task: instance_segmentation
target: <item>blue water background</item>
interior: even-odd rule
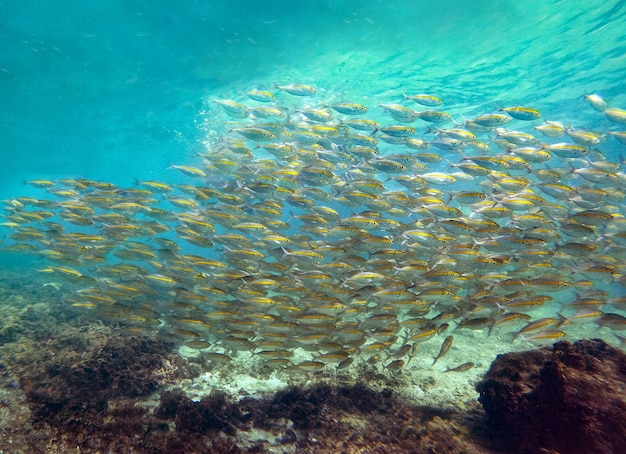
[[[626,1],[536,0],[521,2],[490,0],[468,2],[460,0],[418,1],[178,1],[168,0],[30,1],[5,0],[0,2],[0,199],[40,193],[22,183],[25,179],[83,177],[131,186],[136,179],[160,179],[173,183],[183,177],[167,168],[169,164],[197,164],[196,151],[204,149],[202,143],[221,122],[209,100],[220,98],[245,100],[243,93],[252,88],[271,88],[273,83],[307,82],[319,87],[319,99],[362,102],[372,107],[381,102],[398,102],[401,92],[428,92],[446,100],[445,109],[454,116],[487,113],[506,103],[540,108],[545,118],[600,131],[614,125],[580,99],[586,93],[600,93],[615,107],[626,108]],[[619,144],[610,139],[604,149],[609,158],[621,159]]]

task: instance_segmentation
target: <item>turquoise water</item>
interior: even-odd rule
[[[412,173],[367,167],[377,159],[349,159],[334,153],[354,145],[329,133],[319,161],[303,153],[290,160],[275,157],[249,140],[254,157],[223,152],[220,142],[240,137],[227,129],[265,121],[254,117],[232,119],[214,100],[234,100],[255,108],[261,105],[245,96],[251,89],[270,90],[298,121],[306,120],[294,110],[340,102],[360,103],[370,108],[366,117],[387,126],[395,121],[378,105],[396,102],[420,111],[427,109],[402,98],[402,94],[429,93],[446,101],[441,107],[459,123],[505,106],[525,106],[542,112],[539,121],[513,120],[506,128],[532,133],[546,145],[573,139],[545,137],[532,128],[546,119],[602,134],[626,129],[592,107],[583,96],[598,93],[614,108],[626,109],[626,1],[540,0],[337,1],[0,0],[0,202],[0,276],[21,294],[3,298],[2,340],[9,348],[21,313],[28,326],[47,323],[32,316],[44,305],[72,317],[93,317],[117,334],[161,334],[178,342],[181,356],[200,351],[208,372],[219,372],[205,386],[242,392],[238,375],[289,379],[321,371],[324,377],[375,370],[378,378],[415,377],[409,387],[431,389],[429,405],[443,401],[457,409],[459,399],[475,400],[472,381],[483,374],[497,353],[533,347],[530,341],[512,335],[547,317],[567,340],[597,336],[624,347],[626,229],[623,190],[626,145],[607,135],[597,147],[614,168],[590,152],[597,165],[553,155],[548,162],[532,162],[531,169],[509,169],[492,178],[460,176],[453,186],[429,184],[430,193],[405,188],[394,178]],[[500,227],[484,234],[479,222],[490,217],[477,212],[514,202],[529,188],[550,203],[564,206],[565,214],[538,201],[531,211],[547,217],[543,233],[520,221],[523,209],[496,220]],[[335,231],[320,234],[305,216],[320,214],[305,203],[291,200],[291,183],[298,194],[321,187],[332,200],[314,200],[338,210],[338,216],[322,211]],[[61,190],[65,178],[96,180],[117,185],[110,203],[96,200],[111,195],[104,187],[79,187],[76,198],[55,195],[24,181],[49,178]],[[140,208],[112,208],[148,181],[194,185],[208,194],[205,199],[178,186],[169,194],[153,188]],[[393,200],[393,209],[344,199],[355,179],[366,188],[368,178],[378,178],[386,190],[379,201]],[[588,190],[586,199],[544,193],[538,174],[558,166],[565,183]],[[449,161],[430,165],[430,171],[457,172],[465,156],[431,147],[427,152],[441,154]],[[314,97],[292,96],[275,88],[275,84],[308,84],[318,89]],[[481,191],[493,205],[464,204],[455,196],[462,190]],[[607,208],[576,224],[583,210],[595,207],[592,189],[607,189],[598,204]],[[281,180],[268,194],[260,184],[295,167],[299,177]],[[380,154],[402,153],[396,164],[416,150],[381,142]],[[552,301],[540,307],[511,304],[545,292]],[[199,180],[169,166],[192,165],[210,174]],[[442,194],[442,203],[407,201],[390,190],[413,197]],[[491,156],[506,155],[494,142],[494,131],[476,133],[491,146]],[[501,175],[528,178],[529,183],[508,191]],[[333,170],[333,184],[318,184],[320,162]],[[462,219],[468,230],[443,228],[440,219]],[[415,120],[416,135],[436,140],[424,121]],[[447,335],[456,339],[445,358],[435,360]],[[532,342],[548,345],[558,338],[550,328]],[[10,271],[17,263],[29,268],[17,281]],[[357,234],[341,232],[347,221],[363,227]],[[263,231],[231,224],[261,221]],[[242,159],[233,167],[218,162],[221,157]],[[318,263],[306,257],[312,250],[324,251]],[[601,169],[611,181],[582,173]],[[190,240],[213,240],[216,246],[202,247]],[[458,379],[441,372],[461,366]],[[197,258],[224,261],[226,270]],[[270,169],[255,158],[268,158],[278,170]],[[380,271],[380,277],[364,278],[359,272]],[[519,310],[512,323],[500,316]],[[224,237],[237,232],[244,245]],[[224,200],[229,194],[242,198],[241,203]],[[610,314],[584,313],[585,306]],[[572,224],[592,232],[579,235]],[[266,258],[250,257],[249,252],[262,252]],[[31,332],[24,328],[15,345]],[[234,213],[235,222],[218,217]],[[328,284],[315,272],[329,274]],[[51,218],[36,218],[49,209]],[[157,216],[155,207],[171,212]],[[351,119],[332,112],[341,122]],[[103,216],[117,213],[122,221]]]
[[[347,97],[382,96],[392,90],[435,92],[446,100],[446,107],[476,106],[478,112],[497,103],[519,103],[540,108],[547,119],[586,120],[578,99],[586,93],[599,92],[617,106],[626,106],[626,8],[622,1],[475,1],[401,2],[369,1],[357,6],[352,1],[272,2],[245,1],[229,2],[120,1],[88,2],[66,0],[58,2],[4,0],[0,5],[0,153],[0,198],[26,193],[22,179],[78,176],[131,185],[134,179],[159,178],[171,175],[164,170],[170,163],[189,160],[203,135],[204,110],[208,99],[229,98],[256,86],[269,86],[274,82],[305,82]],[[602,118],[595,126],[602,131],[608,123]]]

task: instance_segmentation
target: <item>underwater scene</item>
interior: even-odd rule
[[[0,453],[192,453],[626,453],[626,3],[619,1],[405,1],[217,2],[0,1],[0,153]]]

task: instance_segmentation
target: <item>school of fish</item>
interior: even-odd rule
[[[388,103],[368,106],[351,102],[326,102],[314,85],[293,84],[250,90],[238,100],[212,100],[209,114],[221,131],[217,139],[209,140],[201,156],[170,166],[187,184],[148,180],[129,187],[88,179],[28,180],[42,196],[4,200],[4,250],[33,255],[45,259],[39,271],[64,282],[66,304],[84,308],[132,335],[159,332],[190,347],[203,350],[212,362],[228,362],[241,351],[250,352],[265,367],[293,372],[312,372],[328,367],[345,368],[365,362],[393,370],[402,369],[418,352],[418,344],[432,340],[443,344],[433,366],[452,346],[455,331],[470,329],[509,334],[511,341],[548,344],[566,336],[573,323],[590,323],[620,339],[626,327],[626,221],[625,217],[626,173],[622,163],[606,160],[601,149],[609,139],[620,148],[626,146],[626,110],[610,107],[599,95],[586,95],[590,115],[604,115],[615,127],[606,132],[572,126],[560,121],[543,121],[540,110],[523,106],[499,107],[468,119],[445,112],[443,100],[433,94],[400,93]],[[294,361],[297,348],[308,352],[308,361]],[[474,365],[468,362],[445,371],[464,371]]]

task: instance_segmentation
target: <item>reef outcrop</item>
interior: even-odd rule
[[[165,369],[162,361],[169,361],[167,356],[171,347],[162,341],[139,337],[123,337],[119,336],[110,338],[102,348],[91,352],[84,359],[76,361],[75,355],[62,355],[58,361],[50,361],[45,366],[45,370],[30,374],[28,378],[22,380],[35,420],[55,425],[68,423],[68,413],[76,414],[77,410],[93,409],[97,413],[103,412],[108,406],[107,401],[114,398],[134,398],[148,395],[158,389],[160,377],[159,372]]]
[[[476,454],[495,453],[490,447],[488,437],[480,432],[481,412],[473,411],[456,413],[431,407],[412,405],[391,389],[375,391],[361,382],[351,386],[335,386],[320,384],[307,387],[292,387],[259,399],[248,397],[234,402],[221,392],[214,392],[195,403],[179,390],[162,392],[160,405],[155,409],[152,418],[173,427],[173,431],[161,436],[161,452],[191,452],[199,446],[211,446],[211,452],[243,453],[296,452],[337,453],[364,452],[375,454],[402,453],[427,453]]]
[[[572,344],[564,341],[554,344],[552,348],[499,355],[482,381],[477,384],[477,390],[480,394],[480,401],[488,415],[488,420],[496,434],[497,441],[510,452],[525,453],[536,453],[540,452],[612,454],[626,451],[626,354],[601,340],[580,340]]]

